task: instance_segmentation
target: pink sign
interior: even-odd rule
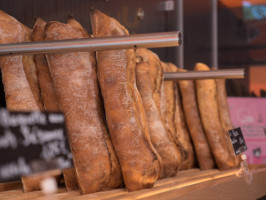
[[[254,164],[266,164],[266,98],[250,98],[228,97],[228,100],[230,111],[232,121],[235,127],[241,127],[246,143],[249,149],[245,152],[248,158],[248,162]]]

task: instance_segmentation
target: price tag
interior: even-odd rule
[[[228,131],[228,133],[230,137],[231,142],[233,146],[236,156],[237,155],[247,150],[247,147],[240,127],[233,129]]]
[[[72,166],[72,157],[69,146],[66,133],[64,118],[62,113],[27,112],[10,112],[5,109],[0,109],[0,182],[19,180],[21,176],[33,173],[31,163],[37,160],[52,161],[56,160],[58,168],[66,168]]]

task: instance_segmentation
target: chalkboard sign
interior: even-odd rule
[[[10,112],[5,109],[0,109],[0,182],[19,180],[21,175],[31,174],[32,172],[31,163],[37,160],[42,160],[47,161],[56,160],[59,168],[66,168],[72,166],[72,156],[70,152],[66,132],[63,113],[26,112]]]
[[[236,156],[237,155],[247,150],[247,147],[240,127],[233,129],[228,131],[229,137],[230,135],[231,142],[233,146]]]

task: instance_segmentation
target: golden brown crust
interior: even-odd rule
[[[196,80],[197,94],[198,103],[200,114],[204,129],[206,133],[211,149],[217,165],[220,170],[224,170],[234,168],[234,163],[235,165],[234,159],[230,151],[228,146],[230,142],[221,125],[218,107],[217,98],[217,91],[216,84],[215,80],[209,79],[204,80]],[[201,63],[197,63],[195,66],[195,71],[205,71],[210,70],[209,67]]]
[[[221,123],[224,131],[227,136],[229,137],[227,132],[235,127],[233,125],[232,123],[227,100],[227,96],[225,84],[225,79],[216,79],[217,91],[217,95],[219,112]],[[241,159],[240,156],[236,156],[235,154],[232,146],[230,142],[229,144],[229,147],[230,151],[233,156],[235,160],[235,167],[238,167],[240,164]]]
[[[64,169],[63,172],[64,181],[67,191],[76,190],[80,187],[78,187],[78,183],[77,181],[75,168],[66,168],[68,169]]]
[[[56,95],[54,86],[52,78],[50,74],[49,67],[44,54],[40,55],[35,55],[34,57],[37,70],[38,74],[39,83],[41,91],[41,95],[43,100],[45,110],[48,111],[60,111],[58,100]],[[32,32],[31,37],[32,41],[44,41],[45,39],[45,33],[44,29],[45,29],[46,22],[41,19],[42,18],[37,18]]]
[[[36,66],[34,60],[34,56],[32,55],[23,55],[23,64],[25,73],[30,86],[32,92],[39,108],[42,112],[44,110],[43,101],[41,95],[38,79]],[[21,24],[25,34],[24,36],[25,38],[25,42],[31,42],[31,36],[32,30],[24,25]]]
[[[106,188],[112,188],[116,187],[120,183],[121,185],[121,169],[110,138],[107,128],[107,126],[104,114],[104,108],[100,92],[100,89],[99,91],[99,96],[97,101],[99,102],[100,106],[98,109],[98,111],[101,117],[100,116],[100,121],[106,143],[109,153],[111,165],[110,181],[107,184]],[[90,36],[87,31],[87,30],[82,27],[80,23],[76,20],[75,20],[73,16],[69,16],[68,20],[68,24],[75,28],[76,28],[81,31],[84,37],[89,38]],[[90,52],[90,59],[92,62],[94,72],[96,75],[96,63],[95,52]],[[97,81],[97,86],[99,89],[98,79]]]
[[[170,81],[166,81],[167,84],[167,82],[171,82],[173,83],[171,87],[173,98],[175,110],[174,111],[174,121],[175,129],[174,136],[179,143],[180,143],[182,150],[182,165],[181,170],[189,169],[193,168],[195,160],[195,158],[193,146],[191,142],[190,136],[186,123],[182,106],[178,84],[178,82]],[[179,70],[178,69],[175,65],[171,63],[167,63],[167,66],[164,66],[167,68],[167,72],[176,72]]]
[[[161,110],[163,118],[165,121],[166,125],[169,129],[174,139],[176,139],[175,132],[176,134],[175,119],[175,112],[176,108],[175,103],[175,85],[176,85],[174,81],[162,81],[161,96]],[[163,72],[170,72],[167,63],[165,63],[161,61],[161,64],[163,68]]]
[[[39,97],[38,88],[38,84],[36,81],[36,73],[34,64],[30,56],[25,57],[18,55],[20,56],[2,56],[0,59],[0,63],[2,75],[2,79],[4,86],[7,109],[14,111],[23,111],[42,110],[43,108],[41,100]],[[28,37],[29,33],[29,29],[20,23],[15,19],[2,11],[0,11],[0,30],[1,34],[0,41],[1,44],[8,43],[16,43],[25,42]]]
[[[160,100],[163,72],[162,67],[159,58],[155,54],[150,51],[146,49],[138,49],[136,52],[136,56],[141,58],[142,61],[137,64],[136,70],[136,74],[137,86],[139,91],[142,98],[143,103],[149,127],[150,134],[152,142],[155,148],[158,152],[162,159],[163,169],[163,173],[161,177],[168,177],[176,175],[181,165],[181,153],[179,149],[178,149],[170,132],[166,126],[161,113],[161,98]]]
[[[181,80],[177,82],[179,82],[179,86],[182,96],[183,108],[187,125],[192,139],[197,157],[198,162],[201,170],[206,170],[215,168],[215,164],[211,151],[206,135],[203,129],[198,109],[196,94],[195,85],[193,80]],[[180,70],[178,71],[184,72],[187,70]]]
[[[47,54],[46,56],[55,87],[61,109],[65,115],[66,123],[68,131],[68,135],[76,171],[79,186],[83,194],[95,192],[120,186],[122,181],[120,171],[117,167],[113,168],[112,164],[116,161],[116,166],[118,166],[117,160],[110,156],[109,147],[105,139],[107,133],[103,121],[103,116],[101,110],[100,96],[99,91],[96,74],[96,67],[89,52],[74,52],[76,53],[54,54]],[[46,27],[46,40],[57,40],[79,38],[84,38],[82,32],[68,24],[64,24],[57,22],[49,22]],[[113,173],[115,169],[115,174]]]
[[[145,125],[145,114],[143,114],[143,106],[136,87],[135,78],[135,66],[136,66],[134,50],[113,50],[111,51],[99,51],[96,53],[98,66],[97,67],[97,72],[105,107],[108,128],[109,128],[111,139],[120,163],[125,184],[128,190],[132,191],[145,188],[152,187],[154,183],[158,178],[161,172],[161,168],[158,156],[151,143]],[[109,17],[98,10],[93,10],[91,14],[92,24],[94,37],[102,37],[120,35],[127,35],[129,32],[114,19]]]

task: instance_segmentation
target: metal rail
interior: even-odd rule
[[[164,75],[164,80],[188,80],[207,79],[231,79],[244,78],[245,73],[243,68],[239,69],[223,69],[219,70],[203,71],[197,71],[179,72],[165,72]]]
[[[0,55],[30,54],[56,53],[70,52],[79,51],[89,51],[112,50],[122,49],[139,48],[147,48],[170,47],[177,46],[181,45],[181,34],[178,30],[173,32],[168,32],[139,34],[126,36],[105,37],[97,38],[76,39],[66,40],[49,41],[35,42],[24,43],[4,44],[0,45]]]

